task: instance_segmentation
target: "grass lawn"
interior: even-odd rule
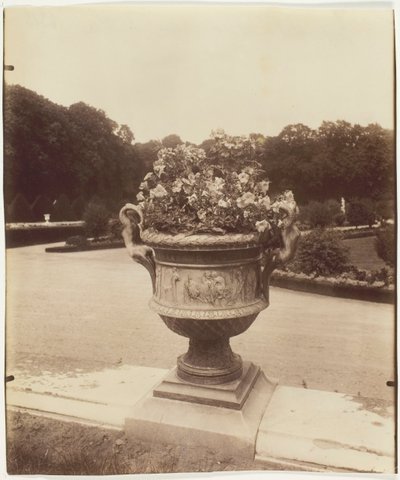
[[[179,446],[136,441],[126,437],[123,431],[108,429],[71,422],[64,422],[17,411],[7,413],[7,470],[9,475],[105,475],[170,473],[266,470],[277,468],[276,466],[240,458],[227,457],[210,448],[200,447]],[[292,470],[285,465],[279,469]]]
[[[350,262],[357,267],[361,269],[372,270],[378,270],[384,267],[385,265],[384,261],[379,258],[376,253],[374,245],[375,240],[376,236],[373,236],[360,238],[348,239],[343,240],[343,243],[349,248]]]

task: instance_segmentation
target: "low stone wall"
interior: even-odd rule
[[[371,286],[348,285],[342,284],[333,284],[323,279],[311,279],[292,277],[284,277],[277,274],[273,274],[270,280],[270,285],[282,288],[329,296],[338,297],[383,303],[395,303],[395,289],[379,288]]]
[[[80,222],[46,223],[6,224],[5,236],[6,248],[10,248],[63,241],[65,241],[67,237],[74,235],[82,235],[84,232],[84,223],[79,221]]]

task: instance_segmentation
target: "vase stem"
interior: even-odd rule
[[[214,385],[227,383],[239,379],[242,373],[242,361],[240,356],[232,352],[229,341],[229,337],[218,337],[214,339],[206,339],[190,338],[188,352],[178,358],[178,368],[177,373],[179,378],[183,380],[198,384],[210,384]]]

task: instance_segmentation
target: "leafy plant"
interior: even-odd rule
[[[76,236],[71,236],[66,239],[66,245],[76,246],[81,247],[86,246],[88,242],[86,237],[82,235],[74,235]]]
[[[213,136],[213,143],[207,154],[203,149],[188,145],[179,145],[174,148],[165,148],[160,150],[152,172],[148,173],[139,187],[140,191],[137,197],[144,211],[145,227],[171,233],[185,232],[192,233],[259,232],[266,236],[274,236],[282,222],[284,216],[297,209],[292,193],[287,191],[272,202],[268,195],[269,183],[255,158],[255,140],[248,137],[234,137],[226,135],[223,131],[214,131]]]
[[[86,208],[83,215],[83,219],[85,223],[85,231],[87,236],[96,238],[107,233],[108,226],[108,222],[110,217],[110,213],[103,203],[95,201],[91,201]]]
[[[335,223],[335,217],[340,214],[340,205],[338,201],[332,200],[328,200],[325,202],[310,201],[308,204],[300,208],[300,218],[303,223],[307,223],[311,228],[324,227]]]
[[[370,226],[375,222],[375,215],[373,203],[368,199],[356,199],[348,203],[347,208],[346,214],[348,222],[352,225],[358,226],[366,224]]]
[[[395,241],[395,231],[393,226],[387,225],[386,227],[378,231],[375,241],[375,248],[377,255],[389,265],[394,267],[395,259],[395,254],[396,250]]]
[[[72,207],[74,218],[76,220],[80,220],[82,219],[86,204],[85,200],[83,196],[78,196],[72,203],[71,207]]]
[[[122,234],[123,226],[120,221],[120,220],[115,218],[111,218],[108,222],[108,227],[107,231],[109,236],[111,240],[121,240],[122,238]]]
[[[340,234],[329,230],[321,229],[316,229],[301,238],[295,260],[287,267],[296,273],[314,274],[317,276],[326,276],[340,274],[348,269],[349,256],[348,255],[348,249],[342,244]]]

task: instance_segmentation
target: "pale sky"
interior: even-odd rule
[[[393,128],[393,47],[392,14],[390,8],[368,9],[277,8],[260,5],[92,5],[60,7],[16,7],[6,9],[5,32],[5,63],[14,65],[15,71],[5,73],[5,83],[23,85],[62,105],[83,101],[106,112],[109,117],[121,124],[128,124],[139,142],[177,133],[182,139],[198,143],[207,138],[213,128],[224,128],[229,134],[245,134],[259,132],[265,135],[276,135],[289,123],[303,123],[315,129],[324,120],[334,121],[341,119],[365,125],[374,121],[387,128]]]

